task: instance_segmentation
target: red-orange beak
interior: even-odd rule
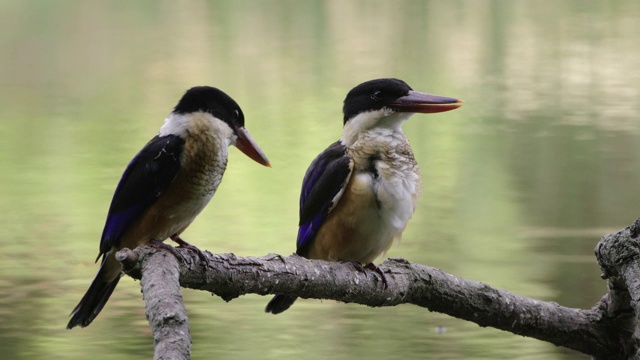
[[[236,132],[238,136],[235,146],[241,151],[249,157],[255,161],[267,167],[271,167],[270,163],[265,154],[264,153],[253,139],[247,130],[243,127],[236,128]]]
[[[413,91],[409,91],[408,95],[396,99],[390,106],[394,108],[399,112],[428,113],[435,113],[448,111],[456,109],[462,105],[463,101],[458,99],[424,93]]]

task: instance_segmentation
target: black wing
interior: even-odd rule
[[[297,242],[297,254],[305,257],[309,246],[315,237],[318,230],[334,206],[339,200],[352,172],[353,165],[351,160],[346,154],[346,147],[339,141],[329,146],[326,150],[316,157],[307,170],[303,181],[300,199],[300,218]]]
[[[108,251],[114,246],[119,246],[121,237],[125,231],[159,196],[174,180],[179,170],[181,158],[185,141],[178,136],[169,135],[161,137],[156,136],[132,159],[125,171],[115,191],[109,210],[100,245],[100,256]]]

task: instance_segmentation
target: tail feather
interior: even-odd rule
[[[99,271],[84,296],[70,314],[71,318],[66,329],[71,329],[76,326],[86,327],[93,321],[103,308],[120,280],[121,275],[118,270],[114,279],[110,279],[113,275],[113,261],[108,261],[111,256],[108,253],[103,260]]]
[[[283,312],[287,310],[296,301],[297,297],[293,296],[285,295],[275,295],[272,299],[267,305],[264,312],[275,314],[273,315],[278,314]]]

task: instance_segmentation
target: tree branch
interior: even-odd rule
[[[596,252],[603,271],[603,277],[609,279],[609,292],[590,310],[566,308],[555,303],[536,300],[491,287],[483,283],[463,279],[446,273],[438,269],[395,258],[389,259],[379,266],[386,276],[389,286],[385,289],[378,275],[371,271],[359,272],[350,264],[305,259],[295,255],[286,258],[271,254],[264,257],[238,257],[232,254],[206,254],[209,260],[208,267],[192,252],[185,249],[177,249],[186,261],[178,263],[174,260],[170,266],[177,266],[180,286],[208,291],[228,301],[245,294],[285,294],[307,298],[330,299],[376,307],[410,303],[452,316],[474,322],[483,327],[488,326],[553,343],[591,355],[598,359],[612,359],[637,358],[639,346],[637,324],[640,295],[640,244],[637,239],[640,227],[640,218],[635,224],[615,234],[605,236],[597,246]],[[150,259],[162,256],[163,261],[157,261],[159,267],[167,266],[166,256],[174,257],[161,250],[144,247],[119,252],[118,256],[126,273],[136,279],[144,278],[152,268]],[[153,319],[152,308],[148,306],[148,319]],[[146,300],[152,296],[145,291],[143,285]]]
[[[620,344],[627,358],[640,359],[640,339],[638,335],[638,314],[640,314],[640,242],[638,238],[640,231],[640,219],[637,219],[633,224],[613,234],[606,235],[598,244],[594,250],[602,271],[602,278],[607,279],[610,299],[605,310],[613,322],[613,330],[620,336]]]
[[[122,263],[124,267],[135,265],[139,271],[142,290],[145,302],[145,312],[154,336],[155,343],[154,360],[177,360],[190,358],[191,344],[189,321],[180,290],[179,275],[180,266],[176,258],[171,254],[165,251],[153,252],[145,254],[141,257],[136,253],[128,249],[124,249],[116,254],[116,259]]]

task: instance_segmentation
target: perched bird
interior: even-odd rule
[[[202,256],[199,250],[183,241],[179,236],[192,222],[212,198],[221,181],[226,168],[229,145],[234,145],[253,160],[265,166],[270,166],[269,161],[244,127],[244,115],[238,104],[224,92],[216,88],[201,85],[188,90],[165,120],[157,136],[150,140],[128,165],[115,191],[101,238],[98,260],[102,257],[100,268],[89,289],[72,312],[67,328],[88,326],[101,311],[121,278],[121,267],[114,257],[116,252],[124,247],[131,248],[149,244],[168,248],[177,254],[174,248],[161,242],[170,237],[180,245],[196,251]]]
[[[297,254],[305,258],[352,262],[357,269],[364,272],[362,265],[379,273],[386,286],[384,275],[371,261],[386,252],[395,240],[399,239],[415,209],[421,189],[421,180],[419,170],[407,138],[402,129],[402,124],[415,113],[434,113],[452,110],[462,106],[462,101],[456,99],[417,92],[404,82],[397,79],[388,78],[368,81],[353,88],[346,96],[343,107],[344,125],[342,138],[331,145],[313,160],[304,177],[300,197],[299,229],[297,239]],[[277,314],[287,310],[297,298],[287,295],[276,295],[266,307],[265,312]]]

